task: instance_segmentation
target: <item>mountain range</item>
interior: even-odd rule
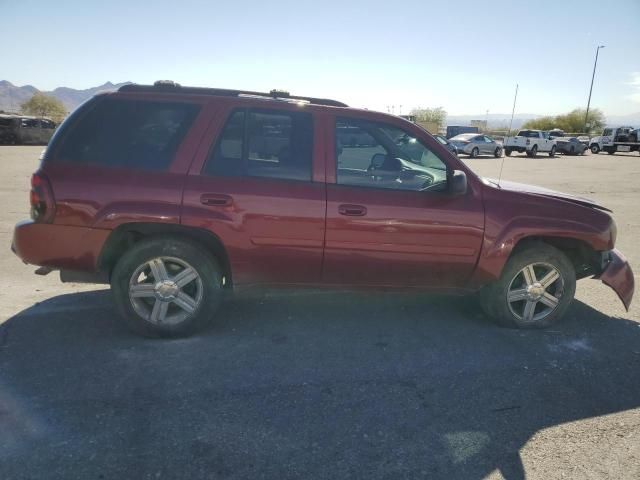
[[[42,93],[52,96],[60,100],[69,112],[89,98],[99,92],[116,90],[121,86],[132,82],[124,82],[115,84],[110,81],[96,87],[80,90],[67,87],[59,87],[51,91],[42,91]],[[19,112],[21,104],[30,99],[33,94],[40,91],[32,85],[16,86],[6,80],[0,80],[0,111],[11,112]],[[448,125],[469,125],[472,120],[487,120],[488,126],[492,128],[505,128],[509,126],[511,114],[489,113],[470,115],[448,115],[447,120]],[[627,115],[607,115],[607,125],[614,127],[619,126],[640,126],[640,112]],[[514,115],[513,128],[517,129],[521,127],[523,123],[530,119],[534,119],[542,116],[537,114],[519,113]]]
[[[65,87],[59,87],[51,91],[41,91],[32,85],[20,86],[16,86],[6,80],[0,80],[0,110],[7,112],[20,112],[20,105],[30,99],[34,93],[39,92],[52,96],[60,100],[69,112],[73,110],[79,105],[89,98],[99,92],[116,90],[121,86],[132,82],[124,82],[115,84],[108,82],[99,86],[87,89],[81,90]]]

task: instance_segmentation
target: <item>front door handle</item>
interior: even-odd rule
[[[366,207],[361,205],[342,204],[338,207],[338,211],[341,215],[350,216],[362,216],[366,215],[367,211]]]
[[[208,193],[200,195],[200,201],[203,205],[212,206],[231,206],[233,203],[233,199],[231,196],[223,194],[213,194]]]

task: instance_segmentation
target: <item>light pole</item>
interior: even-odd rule
[[[588,133],[587,129],[588,121],[588,117],[592,92],[596,69],[599,51],[601,48],[605,48],[605,44],[597,46],[592,77],[590,89],[587,106],[586,110],[584,126],[585,130],[585,133]]]

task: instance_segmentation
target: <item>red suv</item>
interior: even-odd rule
[[[269,93],[182,87],[171,82],[157,82],[154,86],[128,85],[115,92],[98,95],[77,109],[55,133],[31,182],[31,219],[15,226],[13,249],[25,262],[40,266],[40,274],[59,268],[62,280],[109,282],[119,312],[133,331],[150,336],[173,336],[190,334],[210,322],[225,290],[264,286],[394,289],[461,293],[479,292],[484,311],[503,326],[544,328],[562,317],[573,298],[577,279],[593,275],[613,288],[628,309],[633,295],[635,279],[627,262],[615,248],[616,226],[606,209],[588,200],[540,188],[480,178],[423,129],[396,116],[351,108],[337,101],[295,96],[276,91]]]

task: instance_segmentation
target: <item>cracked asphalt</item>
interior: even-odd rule
[[[180,340],[147,340],[130,335],[118,322],[105,287],[59,283],[57,276],[37,277],[8,250],[13,224],[28,215],[28,180],[37,163],[40,147],[0,147],[4,181],[0,184],[0,245],[6,245],[0,260],[0,374],[0,479],[95,479],[146,478],[315,479],[489,478],[522,479],[640,479],[640,308],[637,301],[627,313],[613,292],[597,281],[582,280],[565,321],[550,330],[524,332],[497,328],[481,316],[474,299],[442,296],[332,292],[275,292],[226,300],[215,326],[197,337]],[[640,268],[639,155],[530,158],[516,156],[506,159],[502,177],[589,196],[612,208],[619,228],[618,245],[638,272]],[[481,174],[497,178],[501,161],[491,158],[468,161]]]

